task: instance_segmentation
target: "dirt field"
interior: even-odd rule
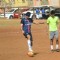
[[[47,27],[46,20],[38,20],[40,21],[36,20],[38,22],[40,22],[40,24],[32,24],[32,28],[33,42],[33,49],[36,54],[34,57],[31,57],[27,56],[28,49],[27,46],[27,41],[22,34],[21,30],[20,29],[20,20],[2,20],[4,19],[0,20],[0,60],[60,60],[60,52],[51,52],[50,49],[50,43],[49,39],[48,30],[46,27]],[[55,47],[55,39],[54,41],[54,49]],[[59,35],[59,41],[60,39],[60,33]],[[60,43],[59,46],[60,48]]]

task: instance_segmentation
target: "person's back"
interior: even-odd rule
[[[41,16],[40,13],[40,9],[36,9],[36,17],[38,20]]]
[[[39,9],[36,9],[36,14],[39,14],[40,13]]]
[[[46,10],[42,9],[42,17],[44,20],[45,16],[45,11]]]
[[[44,8],[43,10],[42,8],[42,14],[46,13],[45,12]]]

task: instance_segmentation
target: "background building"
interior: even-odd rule
[[[0,0],[0,7],[6,7],[4,6],[8,7],[6,6],[14,7],[27,6],[37,6],[46,5],[50,5],[60,7],[60,0]]]
[[[50,6],[60,7],[60,0],[33,0],[34,7],[35,6],[46,5],[52,5]]]
[[[56,7],[60,7],[60,0],[47,0],[49,1],[49,5],[56,6]]]

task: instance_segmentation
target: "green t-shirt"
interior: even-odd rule
[[[54,16],[54,18],[50,16],[47,20],[47,24],[49,24],[49,31],[56,31],[57,29],[57,27],[59,19],[57,16]]]

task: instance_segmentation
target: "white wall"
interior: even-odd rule
[[[59,0],[50,0],[50,5],[51,5],[55,6],[60,7],[60,3]]]

